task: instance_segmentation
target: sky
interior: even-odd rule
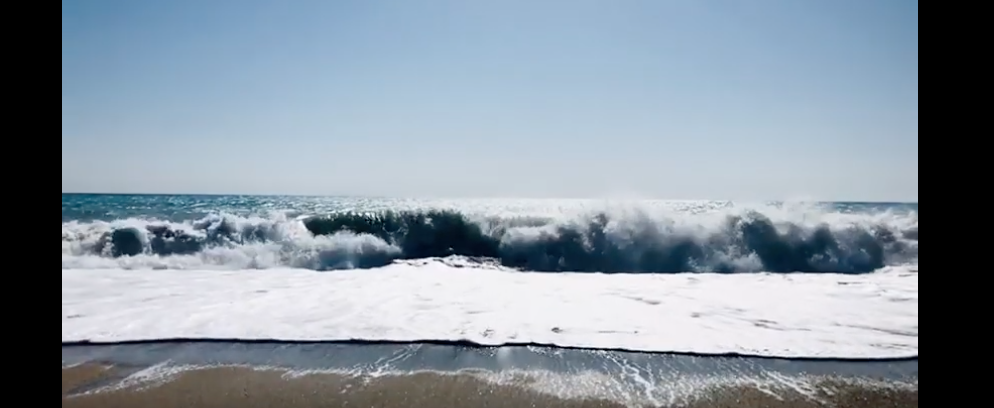
[[[344,195],[430,197],[632,197],[674,199],[807,199],[863,201],[918,201],[918,0],[497,0],[142,0],[62,0],[62,192]]]

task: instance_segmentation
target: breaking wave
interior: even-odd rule
[[[698,214],[599,213],[562,219],[543,217],[474,217],[450,209],[400,212],[346,213],[294,218],[279,214],[268,217],[246,217],[217,213],[194,221],[178,222],[131,218],[113,221],[63,222],[63,269],[112,268],[145,269],[260,269],[286,267],[320,270],[375,268],[402,260],[461,257],[521,270],[550,272],[659,273],[708,272],[732,273],[753,272],[869,273],[893,265],[918,264],[918,214],[817,214],[771,215],[756,211]]]

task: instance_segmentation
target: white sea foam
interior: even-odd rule
[[[485,345],[535,343],[574,347],[713,354],[735,353],[779,357],[864,358],[916,357],[918,353],[918,274],[901,267],[864,275],[808,274],[710,274],[656,275],[544,274],[446,265],[438,262],[398,264],[376,269],[323,273],[301,270],[178,271],[62,270],[62,342],[107,342],[167,339],[263,339],[296,341],[381,340],[396,341],[465,340]]]

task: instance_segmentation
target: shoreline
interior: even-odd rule
[[[339,370],[351,372],[416,371],[455,372],[469,370],[495,371],[546,371],[562,373],[575,373],[592,370],[608,374],[622,370],[634,370],[648,377],[687,376],[709,376],[729,373],[738,376],[761,377],[770,373],[790,377],[805,376],[859,378],[878,378],[900,382],[918,380],[918,359],[837,360],[833,359],[807,359],[636,352],[529,346],[508,346],[490,347],[427,343],[398,344],[354,342],[350,343],[262,342],[239,341],[227,342],[207,341],[173,342],[161,341],[141,344],[62,345],[62,366],[89,363],[101,363],[130,366],[153,366],[166,361],[185,366],[271,366],[303,371],[314,370]]]
[[[376,346],[387,347],[430,346],[477,350],[510,349],[553,349],[562,351],[585,352],[619,353],[632,355],[663,356],[678,358],[707,359],[747,359],[759,361],[783,361],[817,363],[900,363],[917,362],[919,358],[918,354],[913,355],[878,357],[841,357],[827,356],[797,357],[788,355],[735,353],[709,353],[685,351],[645,351],[633,349],[601,347],[597,348],[530,342],[508,342],[494,345],[465,340],[367,340],[361,339],[339,340],[302,340],[215,338],[159,338],[155,339],[111,341],[62,341],[62,348],[103,347],[159,346],[167,346],[179,344],[198,344],[202,345],[221,344],[237,344],[250,346],[273,347],[289,346],[366,347]]]
[[[754,408],[910,408],[918,406],[918,361],[813,361],[735,357],[706,357],[530,347],[498,347],[486,348],[428,344],[405,345],[212,343],[208,342],[146,344],[63,346],[63,408],[130,407],[293,407],[458,408],[469,407],[632,408]]]
[[[662,395],[649,397],[642,401],[563,395],[535,390],[533,378],[511,376],[498,381],[470,373],[419,373],[361,377],[329,373],[301,373],[246,367],[210,367],[179,370],[145,371],[124,376],[111,366],[84,365],[63,370],[63,408],[162,407],[241,407],[248,408],[277,406],[291,408],[344,407],[409,408],[481,407],[616,408],[640,407],[653,408],[761,408],[909,408],[918,406],[918,387],[904,389],[881,386],[877,387],[825,380],[804,386],[783,384],[777,387],[761,384],[715,385],[703,388],[696,394],[668,400]],[[122,376],[123,380],[88,388],[87,384],[101,384],[101,380]],[[68,392],[65,384],[73,384],[81,393]]]

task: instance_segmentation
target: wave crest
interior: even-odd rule
[[[686,214],[658,216],[638,212],[619,214],[600,213],[565,220],[531,217],[471,217],[454,210],[346,213],[298,219],[276,216],[269,218],[248,218],[219,214],[183,223],[131,219],[112,222],[63,223],[63,268],[102,267],[149,268],[202,268],[206,265],[235,268],[289,267],[326,270],[381,267],[395,261],[457,256],[494,262],[506,267],[542,272],[669,273],[696,272],[805,272],[868,273],[890,265],[917,263],[917,214],[886,217],[831,214],[777,219],[757,211],[727,214]]]

